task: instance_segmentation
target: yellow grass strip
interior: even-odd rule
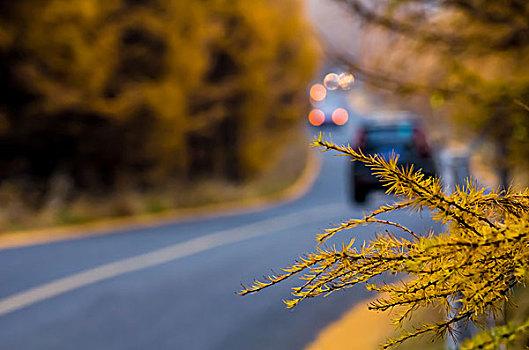
[[[391,335],[394,329],[392,322],[390,313],[384,312],[376,312],[368,310],[367,305],[371,300],[359,303],[345,314],[342,318],[326,327],[324,330],[319,333],[315,341],[305,348],[305,350],[340,350],[344,349],[359,350],[372,350],[379,349],[379,347],[389,335]]]

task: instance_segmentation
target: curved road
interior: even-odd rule
[[[161,225],[157,227],[123,231],[110,235],[65,241],[0,251],[0,349],[205,349],[301,349],[313,340],[317,332],[367,295],[361,287],[304,302],[292,310],[286,310],[281,300],[288,297],[292,283],[285,283],[257,294],[243,297],[234,294],[240,287],[240,283],[250,283],[252,279],[289,264],[300,255],[315,248],[315,234],[345,218],[361,216],[363,211],[381,204],[387,199],[381,194],[372,195],[367,208],[348,205],[346,194],[347,159],[324,153],[321,173],[311,190],[302,199],[266,210],[238,215]],[[433,226],[428,218],[412,217],[405,213],[392,218],[420,232]],[[365,228],[341,235],[347,239],[354,233],[359,244],[373,235],[373,229]],[[334,140],[340,143],[349,141],[350,129],[337,131]]]

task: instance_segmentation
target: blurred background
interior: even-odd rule
[[[439,144],[453,144],[481,158],[474,167],[495,166],[481,170],[489,183],[509,184],[513,178],[526,183],[527,155],[527,102],[529,74],[525,64],[528,38],[524,4],[487,2],[481,10],[470,0],[468,6],[417,1],[386,1],[375,6],[364,1],[208,1],[200,2],[143,0],[23,1],[0,1],[0,207],[0,226],[5,230],[81,222],[107,216],[122,216],[250,197],[283,189],[299,175],[306,159],[305,132],[310,105],[309,88],[332,70],[354,73],[358,86],[340,98],[360,116],[369,118],[369,107],[412,110],[426,120],[431,138]]]
[[[149,228],[132,227],[117,232],[128,234],[74,240],[0,251],[0,325],[0,348],[69,348],[85,339],[87,348],[125,348],[245,349],[254,340],[252,348],[296,349],[308,344],[319,330],[367,295],[359,291],[309,306],[294,314],[283,310],[280,299],[288,296],[289,285],[243,301],[231,294],[239,285],[272,268],[285,265],[314,245],[314,235],[329,225],[391,200],[355,177],[358,172],[343,158],[318,157],[307,145],[321,131],[338,143],[367,147],[371,139],[379,139],[373,149],[382,152],[393,151],[405,144],[423,157],[429,172],[442,176],[449,187],[471,175],[487,186],[526,186],[529,180],[529,4],[518,0],[405,1],[319,0],[17,0],[0,0],[0,232],[84,223],[108,218],[134,216],[279,195],[310,173],[300,200],[274,208],[256,208],[254,213],[217,219],[208,216],[182,223],[161,223]],[[68,291],[47,283],[166,247],[189,250],[146,276],[144,270],[105,281],[60,298],[54,297]],[[261,232],[260,224],[278,229],[256,234],[268,237],[229,240],[226,250],[185,248],[181,243],[242,227],[250,232]],[[42,286],[55,298],[34,306],[38,299],[21,302],[9,298]],[[426,218],[417,219],[407,214],[393,219],[418,230],[443,229]],[[29,328],[39,340],[23,337]],[[369,238],[372,233],[364,230],[357,237]],[[215,287],[204,286],[204,280],[214,280]],[[395,135],[401,137],[402,145],[395,145]],[[152,333],[137,331],[150,325]]]
[[[0,180],[1,224],[4,229],[83,221],[104,216],[127,215],[237,198],[261,192],[277,191],[293,180],[303,168],[304,158],[286,154],[306,151],[302,125],[307,105],[306,86],[318,70],[319,50],[315,34],[304,18],[302,4],[297,1],[137,1],[30,1],[2,1],[0,5],[0,115],[1,133]],[[280,166],[286,179],[272,178]],[[287,170],[281,165],[294,162]]]

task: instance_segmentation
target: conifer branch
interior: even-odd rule
[[[334,150],[351,157],[353,161],[359,161],[372,168],[373,174],[379,178],[382,182],[388,183],[389,187],[386,193],[392,193],[406,195],[413,199],[414,195],[432,205],[433,209],[438,209],[454,216],[457,221],[466,228],[475,231],[475,228],[470,225],[458,215],[441,205],[445,203],[471,215],[477,219],[485,222],[493,228],[499,229],[487,218],[482,216],[470,209],[461,206],[441,193],[439,184],[435,185],[427,182],[431,187],[425,186],[423,179],[424,175],[418,171],[414,173],[412,167],[407,171],[403,171],[397,164],[397,157],[387,161],[379,155],[364,155],[361,150],[355,151],[349,146],[338,146],[325,140],[321,132],[318,137],[312,144],[316,147],[322,147],[326,150]],[[399,182],[410,183],[409,187],[398,188]]]
[[[289,308],[308,298],[324,295],[362,283],[370,290],[385,294],[369,306],[372,310],[384,311],[402,306],[403,310],[395,317],[394,324],[399,325],[418,308],[439,304],[444,311],[444,322],[421,325],[415,331],[401,334],[398,338],[388,340],[383,348],[391,347],[423,334],[440,335],[452,334],[455,323],[464,320],[475,320],[481,315],[500,312],[505,302],[510,300],[510,291],[528,276],[529,256],[529,190],[514,193],[511,189],[505,192],[495,191],[485,194],[485,190],[469,180],[464,188],[458,188],[448,197],[442,192],[439,180],[425,177],[411,167],[405,169],[398,166],[396,156],[387,160],[377,155],[367,155],[348,147],[332,145],[320,137],[315,143],[323,147],[324,151],[335,150],[370,167],[375,175],[387,186],[387,192],[407,198],[395,204],[383,206],[359,219],[349,219],[317,236],[320,243],[342,230],[355,228],[360,225],[377,224],[387,227],[398,228],[413,236],[411,240],[400,237],[389,231],[356,248],[352,239],[348,245],[343,244],[341,250],[316,247],[316,251],[301,258],[281,273],[266,276],[263,282],[255,281],[253,286],[244,288],[240,295],[252,293],[276,284],[301,273],[301,285],[293,289],[293,299],[285,302]],[[448,232],[419,234],[398,223],[379,218],[378,215],[407,208],[431,211],[434,219],[447,224]],[[387,273],[404,274],[408,277],[401,285],[373,283],[373,278]],[[529,322],[520,326],[503,329],[501,334],[510,339],[520,334],[529,332]],[[477,348],[496,345],[506,339],[488,334],[477,340]],[[458,307],[454,306],[453,301],[458,301]]]

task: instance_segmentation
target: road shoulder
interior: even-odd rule
[[[376,312],[368,310],[367,306],[371,299],[360,302],[346,313],[338,320],[328,326],[320,332],[314,342],[308,345],[304,350],[326,350],[349,349],[359,349],[366,350],[377,349],[392,332],[394,328],[389,313]]]
[[[315,150],[308,150],[307,155],[307,161],[302,173],[294,183],[279,193],[275,193],[247,200],[202,206],[198,208],[187,208],[171,210],[163,213],[139,215],[131,217],[106,219],[89,223],[42,229],[18,231],[10,233],[5,233],[0,236],[0,250],[47,243],[57,241],[109,234],[133,228],[153,227],[166,224],[247,213],[266,209],[281,204],[293,201],[303,196],[312,186],[320,171],[321,163],[320,157]]]

